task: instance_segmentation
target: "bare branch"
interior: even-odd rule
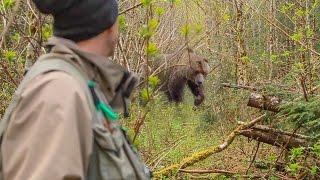
[[[142,6],[142,3],[138,3],[140,4],[137,4],[120,12],[119,15],[121,15],[127,12],[139,7]]]

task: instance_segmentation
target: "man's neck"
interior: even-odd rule
[[[98,40],[100,39],[89,39],[91,40],[82,41],[77,43],[77,44],[81,50],[94,54],[95,54],[108,57],[111,54],[110,50],[108,51],[110,48],[106,47],[104,43],[100,41]]]

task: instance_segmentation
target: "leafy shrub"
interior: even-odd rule
[[[320,137],[320,98],[319,96],[316,96],[309,98],[309,101],[300,100],[286,103],[286,104],[281,107],[282,108],[281,115],[285,115],[287,120],[293,123],[297,127],[301,127],[303,128],[305,133],[317,139]]]

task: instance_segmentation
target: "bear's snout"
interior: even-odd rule
[[[199,73],[195,76],[194,83],[198,85],[198,86],[202,86],[204,83],[205,79],[203,74]]]
[[[197,81],[196,84],[200,86],[201,85],[203,85],[203,82],[201,81]]]

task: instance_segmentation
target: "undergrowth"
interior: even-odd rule
[[[212,146],[219,145],[226,137],[237,125],[237,120],[246,120],[251,119],[251,110],[245,107],[247,93],[240,93],[236,91],[224,91],[219,88],[208,86],[207,91],[211,91],[208,95],[206,102],[203,106],[195,108],[193,105],[193,97],[189,91],[185,95],[185,102],[180,104],[170,103],[162,96],[154,99],[145,107],[140,106],[135,102],[132,107],[132,116],[124,122],[129,129],[130,136],[134,137],[133,127],[140,114],[148,111],[143,127],[140,132],[138,137],[134,143],[141,153],[143,158],[149,167],[153,170],[160,169],[179,162],[193,153],[200,151]],[[254,143],[248,141],[244,138],[239,137],[228,149],[195,165],[195,167],[217,168],[233,170],[241,172],[246,169],[250,160],[250,153]],[[179,178],[188,179],[192,175],[184,174],[179,174]],[[212,179],[220,179],[222,176],[208,175]]]

